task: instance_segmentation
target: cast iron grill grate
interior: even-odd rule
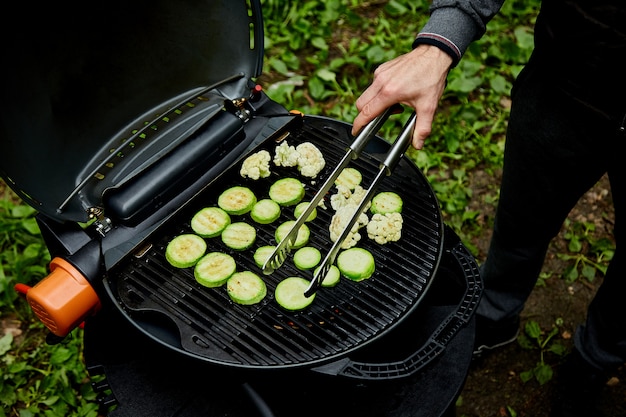
[[[314,181],[300,176],[294,169],[273,167],[272,177],[258,180],[243,179],[239,173],[240,164],[236,164],[214,181],[152,235],[140,255],[128,257],[110,271],[107,281],[115,298],[132,321],[161,341],[191,355],[214,363],[242,367],[285,367],[315,364],[330,360],[371,342],[403,320],[420,303],[434,276],[442,254],[443,228],[437,201],[427,181],[413,164],[403,158],[392,176],[385,178],[378,189],[398,192],[404,199],[404,223],[401,241],[380,245],[367,238],[365,230],[359,245],[372,251],[376,260],[376,273],[369,280],[354,282],[344,279],[335,287],[318,289],[314,303],[302,312],[289,312],[281,309],[274,300],[273,291],[278,282],[289,276],[303,275],[288,259],[282,267],[272,274],[264,275],[253,260],[252,253],[259,245],[274,244],[274,231],[280,222],[294,219],[292,209],[285,208],[278,221],[269,225],[255,224],[246,214],[239,219],[254,224],[257,229],[257,242],[251,250],[235,252],[225,247],[219,238],[206,239],[210,250],[232,253],[240,270],[250,270],[259,274],[267,284],[269,294],[260,304],[249,306],[236,305],[230,300],[224,288],[205,288],[195,281],[192,269],[177,269],[170,266],[164,256],[165,246],[175,235],[192,232],[188,221],[195,212],[205,206],[215,205],[220,192],[233,185],[248,185],[260,199],[266,197],[270,184],[280,177],[291,176],[299,177],[306,186],[306,198],[312,198],[316,190],[315,184],[320,184],[345,152],[347,133],[327,124],[322,120],[304,118],[301,124],[290,125],[286,140],[293,145],[307,141],[315,143],[325,156],[326,167]],[[310,245],[317,247],[323,252],[331,247],[328,228],[333,211],[327,198],[326,209],[318,209],[318,217],[308,224],[311,230]],[[352,163],[363,175],[363,186],[367,187],[378,170],[379,156],[367,153]],[[284,132],[278,132],[254,150],[267,149],[272,155],[276,142],[275,137],[284,137]],[[311,278],[311,273],[305,273],[306,279]]]

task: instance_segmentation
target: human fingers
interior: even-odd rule
[[[417,117],[412,139],[412,146],[418,150],[422,149],[428,136],[429,136],[432,130],[432,122],[433,118],[423,114],[423,115]]]
[[[357,115],[353,122],[352,131],[352,135],[356,135],[360,132],[362,128],[374,119],[374,118],[383,113],[383,111],[395,103],[391,102],[388,104],[384,104],[381,100],[377,99],[373,99],[364,105],[361,111]]]

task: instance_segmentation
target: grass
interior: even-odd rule
[[[77,416],[94,417],[98,415],[95,397],[82,360],[82,330],[76,329],[62,344],[49,346],[45,340],[47,332],[42,324],[38,321],[14,288],[16,284],[33,285],[46,275],[50,256],[43,242],[34,218],[35,212],[32,208],[21,203],[5,188],[1,187],[4,192],[0,204],[0,327],[3,331],[0,336],[0,417],[9,416]]]
[[[355,100],[371,81],[371,74],[376,66],[408,50],[415,35],[426,20],[430,2],[426,0],[363,1],[355,0],[311,0],[295,3],[282,0],[263,0],[266,31],[264,73],[259,79],[272,99],[290,109],[350,121],[356,116]],[[540,0],[509,0],[502,11],[489,25],[487,34],[470,48],[461,64],[451,71],[447,88],[432,133],[423,152],[409,151],[408,155],[429,179],[441,204],[445,221],[468,243],[490,224],[482,222],[478,211],[469,209],[474,198],[470,177],[479,170],[491,175],[501,168],[505,129],[509,111],[511,84],[528,58],[532,48],[532,28]],[[49,255],[38,232],[33,209],[17,201],[9,191],[0,185],[5,194],[0,201],[0,320],[3,331],[0,335],[0,416],[97,416],[96,403],[82,359],[82,330],[78,329],[60,345],[46,345],[44,329],[14,289],[15,283],[33,285],[47,274]],[[569,237],[570,251],[562,256],[571,257],[572,265],[564,277],[572,281],[582,276],[589,280],[597,274],[602,274],[612,254],[611,242],[594,239],[588,224],[571,224]],[[543,353],[552,346],[548,338],[540,338],[539,330],[530,326],[526,335]],[[400,118],[394,123],[389,123],[381,133],[383,137],[395,137],[405,120]],[[481,197],[481,201],[492,206],[497,202],[497,187],[494,183]],[[542,367],[532,374],[542,381],[548,377]]]

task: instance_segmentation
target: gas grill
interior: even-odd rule
[[[293,114],[267,96],[252,80],[261,73],[263,45],[262,17],[259,1],[221,1],[173,3],[108,3],[80,13],[83,19],[69,18],[67,5],[45,5],[32,16],[25,9],[17,13],[34,23],[36,35],[16,41],[9,51],[16,65],[5,69],[7,79],[19,80],[2,91],[4,102],[17,103],[2,115],[4,153],[0,159],[0,174],[16,193],[39,211],[38,223],[53,258],[50,275],[26,293],[30,306],[51,332],[51,343],[85,322],[85,359],[92,376],[104,375],[104,381],[94,385],[109,416],[316,415],[401,415],[434,416],[450,413],[465,378],[473,343],[473,314],[483,288],[474,258],[442,219],[438,202],[426,178],[410,160],[402,158],[392,174],[380,183],[379,190],[396,192],[404,199],[402,239],[382,245],[364,236],[357,244],[373,253],[377,268],[372,278],[359,282],[343,278],[336,287],[318,289],[314,303],[300,312],[281,309],[272,295],[277,284],[289,276],[311,276],[288,261],[273,273],[265,276],[252,257],[255,247],[275,244],[276,224],[295,219],[290,208],[283,208],[280,219],[270,225],[255,224],[248,215],[232,216],[255,226],[258,237],[253,248],[235,252],[217,238],[206,238],[207,251],[227,252],[235,258],[238,270],[255,271],[267,284],[268,294],[258,305],[235,304],[223,288],[208,288],[195,281],[192,268],[175,268],[165,260],[165,247],[176,235],[193,233],[189,222],[196,211],[216,204],[221,191],[236,185],[246,185],[260,198],[267,198],[269,186],[279,178],[298,177],[305,186],[305,200],[310,199],[352,142],[350,124],[324,117]],[[272,166],[269,178],[248,179],[239,174],[243,159],[264,149],[273,155],[276,146],[285,141],[291,146],[310,141],[321,150],[327,166],[314,178],[303,177],[293,168]],[[351,165],[362,173],[364,188],[373,181],[390,143],[377,136]],[[333,212],[328,195],[311,227],[310,245],[326,251],[332,246],[328,229]]]

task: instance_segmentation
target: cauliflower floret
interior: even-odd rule
[[[287,141],[282,141],[275,149],[275,155],[273,161],[276,166],[293,167],[298,165],[299,153],[297,152],[295,147],[288,144]]]
[[[251,155],[245,159],[240,170],[240,175],[245,178],[246,177],[256,180],[260,178],[267,178],[270,174],[270,168],[269,164],[271,160],[271,156],[269,152],[265,150],[260,151]]]
[[[353,191],[346,185],[340,184],[336,186],[338,192],[330,196],[331,207],[336,211],[340,208],[344,206],[351,206],[358,205],[364,197],[367,192],[367,190],[357,184]],[[368,210],[371,205],[371,202],[368,202],[364,208],[364,211]]]
[[[330,238],[334,243],[338,239],[354,213],[357,207],[356,205],[346,206],[340,207],[332,217],[329,229],[330,233]],[[358,219],[354,224],[350,232],[341,245],[341,249],[347,249],[356,245],[361,238],[361,234],[359,233],[359,229],[367,225],[369,221],[368,217],[365,213],[361,213],[358,218]]]
[[[384,244],[390,242],[399,240],[401,236],[401,232],[403,223],[403,219],[401,213],[393,212],[395,213],[378,214],[374,214],[367,225],[367,231],[368,237],[380,244]]]
[[[313,178],[325,167],[325,161],[322,152],[313,144],[309,142],[300,143],[296,148],[296,152],[298,153],[298,169],[303,176]]]

